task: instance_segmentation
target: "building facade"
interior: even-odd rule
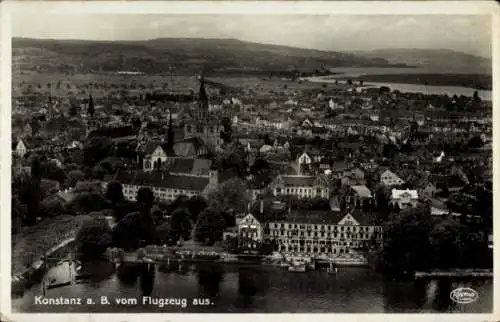
[[[216,188],[218,181],[217,171],[212,170],[206,175],[180,174],[174,174],[163,171],[142,172],[134,173],[129,173],[125,172],[116,174],[112,180],[120,182],[123,187],[123,192],[125,199],[132,201],[136,201],[137,194],[140,188],[150,188],[157,200],[160,201],[170,202],[182,195],[189,197],[202,196],[206,198],[211,191]]]
[[[318,258],[325,257],[329,258],[352,254],[356,254],[359,250],[368,248],[373,242],[381,244],[382,240],[382,227],[374,224],[365,215],[358,211],[349,212],[317,211],[312,211],[308,210],[303,212],[297,211],[293,211],[285,220],[269,222],[264,225],[264,239],[277,242],[278,247],[278,251],[290,255],[308,256]]]
[[[389,170],[385,170],[380,176],[380,182],[385,185],[388,186],[395,186],[404,184],[404,180],[402,179],[397,175],[391,171]]]
[[[279,175],[271,185],[274,196],[296,196],[300,198],[314,198],[318,197],[323,198],[329,198],[330,194],[330,188],[327,179],[321,176],[312,176],[290,175]]]

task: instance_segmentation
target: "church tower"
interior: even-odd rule
[[[174,138],[174,134],[172,118],[172,112],[173,111],[169,110],[169,123],[167,133],[167,150],[169,151],[165,151],[169,154],[173,154]]]
[[[209,110],[209,106],[208,97],[205,87],[204,80],[204,76],[202,73],[199,78],[200,84],[199,94],[198,103],[198,110],[200,118],[202,119],[206,118]]]

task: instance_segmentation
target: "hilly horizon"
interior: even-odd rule
[[[53,71],[73,71],[81,69],[99,71],[134,70],[147,73],[160,72],[192,73],[202,69],[208,72],[225,73],[243,72],[248,73],[260,73],[298,70],[302,72],[324,72],[337,67],[417,67],[456,71],[469,71],[475,73],[491,73],[491,59],[446,49],[422,49],[414,48],[380,49],[368,51],[329,51],[243,41],[232,38],[157,38],[146,40],[132,41],[122,40],[118,41],[68,40],[21,38],[12,38],[13,66],[20,70],[32,70],[38,66],[38,70]]]
[[[354,51],[353,53],[364,57],[371,58],[384,57],[390,64],[405,64],[428,69],[449,70],[454,72],[465,70],[472,73],[483,73],[492,74],[492,59],[467,53],[457,51],[449,49],[408,48],[386,48],[367,51]]]
[[[177,38],[160,38],[138,41],[109,41],[63,40],[22,38],[12,38],[13,65],[20,70],[30,70],[37,66],[40,70],[55,71],[71,71],[78,69],[112,71],[123,69],[132,69],[143,72],[166,72],[174,70],[179,73],[190,73],[201,69],[214,72],[228,72],[235,71],[252,72],[285,71],[297,70],[306,72],[323,71],[337,67],[389,67],[395,65],[382,58],[367,58],[348,53],[254,43],[233,39]]]

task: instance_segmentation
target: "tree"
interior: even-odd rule
[[[150,188],[146,188],[142,187],[138,191],[136,200],[140,215],[140,220],[136,228],[138,231],[140,238],[147,243],[151,241],[153,237],[153,220],[151,212],[155,198],[153,193]]]
[[[84,157],[84,165],[91,167],[95,165],[98,162],[112,155],[113,151],[112,146],[113,148],[112,142],[109,138],[105,137],[92,137],[89,141],[85,143],[83,151]]]
[[[257,176],[266,171],[270,169],[270,167],[268,163],[265,159],[259,158],[257,158],[254,162],[250,168],[250,173],[255,176]]]
[[[226,223],[220,211],[212,208],[208,208],[200,213],[197,224],[196,223],[195,237],[197,241],[206,243],[210,245],[218,241],[222,240],[222,236],[223,232],[226,227]]]
[[[199,214],[205,209],[207,208],[208,204],[207,200],[204,197],[200,196],[194,196],[185,202],[185,207],[188,209],[191,216],[191,220],[192,222],[196,222]]]
[[[107,199],[114,205],[118,203],[123,202],[125,199],[123,193],[123,188],[121,183],[117,181],[111,181],[107,186],[105,197]]]
[[[469,147],[474,149],[479,148],[480,148],[485,144],[479,136],[474,136],[469,140],[468,145]]]
[[[173,238],[172,237],[171,227],[170,222],[166,221],[159,225],[154,228],[154,240],[156,244],[175,244],[175,242]]]
[[[71,170],[66,177],[65,185],[68,187],[73,187],[77,184],[76,183],[85,179],[85,173],[79,170]]]
[[[178,208],[172,213],[170,226],[171,228],[171,236],[176,242],[181,236],[185,240],[190,239],[190,236],[192,225],[190,218],[192,216],[186,208]]]
[[[63,169],[59,168],[55,163],[49,160],[44,161],[40,162],[40,172],[41,178],[58,181],[58,182],[63,183],[66,179],[66,174]]]
[[[32,129],[32,136],[36,136],[38,135],[41,128],[41,126],[39,120],[35,117],[33,117],[30,123],[31,131]]]
[[[155,198],[154,194],[153,193],[150,188],[147,188],[143,187],[138,190],[136,199],[140,210],[141,211],[145,213],[149,213],[153,205]]]
[[[86,213],[94,211],[99,211],[104,209],[108,207],[108,203],[103,198],[100,193],[93,191],[82,192],[77,194],[76,195],[69,205],[71,210],[77,213]]]
[[[208,200],[209,200],[209,207],[214,209],[222,213],[224,212],[233,214],[236,213],[240,213],[244,212],[247,207],[249,200],[246,191],[246,185],[242,180],[238,179],[232,179],[227,181],[226,181],[217,187],[217,189],[210,193]]]
[[[228,171],[232,169],[236,171],[241,178],[245,177],[247,173],[247,163],[245,159],[246,158],[246,154],[243,149],[239,148],[235,148],[224,153],[219,154],[215,162],[215,167],[221,172]]]
[[[227,117],[223,117],[221,121],[222,127],[223,125],[223,130],[221,134],[221,138],[227,143],[231,142],[232,136],[232,131],[231,120]]]
[[[435,224],[432,228],[429,234],[429,240],[432,250],[431,257],[434,268],[446,269],[452,267],[457,267],[458,254],[458,234],[460,227],[456,221],[450,218],[445,218],[445,219]]]
[[[133,250],[139,248],[140,242],[143,237],[137,228],[140,224],[141,216],[139,212],[135,212],[127,215],[117,223],[113,229],[112,236],[113,241],[116,246],[122,248],[126,250]]]
[[[133,117],[130,122],[131,122],[132,126],[135,128],[140,128],[142,124],[142,121],[137,117]]]
[[[95,109],[93,100],[92,95],[89,95],[88,106],[88,111],[87,109],[88,114],[91,118],[93,117],[95,113]]]
[[[263,137],[264,144],[267,145],[273,145],[273,142],[269,134],[270,133],[265,133]]]
[[[432,228],[432,218],[428,209],[421,207],[410,209],[392,217],[390,221],[385,224],[383,228],[384,232],[383,251],[383,267],[386,273],[390,275],[398,275],[414,271],[419,269],[424,270],[432,266],[429,260],[429,255],[432,251],[429,240],[429,234]]]
[[[107,248],[112,245],[112,232],[106,220],[98,218],[93,218],[83,223],[76,236],[76,242],[78,251],[82,258],[86,259],[93,258],[97,258],[106,251]]]

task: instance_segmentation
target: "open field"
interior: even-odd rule
[[[81,73],[75,74],[55,73],[17,72],[12,76],[12,93],[13,97],[20,96],[27,91],[44,94],[51,93],[52,96],[60,97],[71,96],[86,96],[91,92],[94,97],[106,96],[111,93],[126,90],[131,95],[138,95],[153,91],[172,91],[181,93],[185,93],[191,90],[197,92],[199,87],[196,76],[138,75],[122,75],[115,73]]]

